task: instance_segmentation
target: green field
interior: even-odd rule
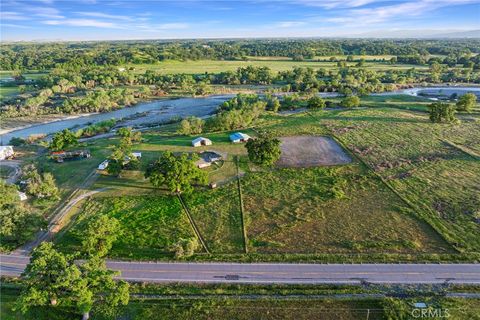
[[[426,99],[393,95],[365,97],[362,108],[350,109],[337,108],[321,111],[301,112],[291,115],[267,113],[256,123],[256,130],[242,130],[254,136],[258,130],[267,130],[278,136],[313,135],[332,136],[352,154],[354,162],[347,165],[301,169],[261,169],[249,163],[244,146],[229,143],[228,132],[201,134],[213,141],[213,146],[194,148],[189,144],[195,136],[180,136],[175,133],[178,125],[170,125],[143,133],[143,141],[133,147],[142,153],[142,170],[166,150],[176,152],[196,152],[211,150],[228,154],[226,160],[206,169],[210,183],[217,183],[217,188],[197,187],[194,193],[182,197],[211,255],[198,255],[199,259],[238,259],[295,260],[297,254],[307,260],[316,255],[342,256],[377,257],[390,254],[412,260],[428,257],[432,259],[454,259],[457,253],[479,253],[478,222],[480,161],[458,148],[476,152],[480,150],[480,132],[476,113],[460,116],[462,123],[455,125],[431,124],[425,111]],[[189,222],[179,218],[180,209],[173,205],[178,200],[163,190],[155,190],[140,171],[124,171],[119,179],[101,174],[90,189],[107,188],[85,204],[85,208],[71,224],[71,230],[80,235],[84,219],[94,213],[91,208],[100,207],[99,214],[129,217],[122,222],[128,239],[132,236],[142,239],[139,244],[125,243],[115,245],[111,256],[130,258],[136,245],[135,258],[168,257],[169,238],[190,229]],[[117,138],[92,141],[87,146],[93,153],[92,159],[60,164],[49,162],[44,164],[57,175],[61,186],[74,187],[107,156]],[[164,222],[173,217],[173,221],[159,243],[155,243],[147,230],[158,227],[155,215],[160,215]],[[71,249],[76,247],[70,230],[58,243]],[[168,200],[155,202],[156,210],[149,213],[151,201],[158,197]],[[123,196],[133,201],[131,206],[126,205],[118,196]],[[141,207],[142,217],[130,213]],[[240,177],[241,194],[237,181],[237,173]]]
[[[136,64],[128,65],[129,68],[135,68],[135,72],[142,73],[149,69],[164,74],[180,73],[191,74],[216,73],[226,71],[234,71],[240,67],[252,66],[261,67],[268,67],[275,72],[289,70],[295,67],[310,67],[314,69],[324,68],[327,69],[337,69],[337,62],[323,61],[295,61],[284,59],[273,59],[269,60],[261,59],[254,59],[244,61],[210,60],[197,60],[179,61],[169,60],[151,64]],[[385,62],[366,62],[365,67],[374,70],[402,70],[412,68],[412,65],[408,65],[402,64],[392,65]],[[413,66],[417,69],[427,69],[427,67],[421,66]],[[356,62],[348,62],[347,65],[355,66]]]
[[[81,242],[83,230],[88,222],[103,214],[116,218],[120,223],[120,230],[118,239],[114,243],[110,254],[114,256],[135,258],[139,256],[155,258],[173,253],[172,248],[179,240],[184,239],[194,238],[195,236],[187,218],[177,198],[158,194],[154,196],[140,197],[131,196],[98,198],[92,199],[86,202],[81,212],[75,219],[72,227],[56,240],[60,247],[66,250],[76,250]]]

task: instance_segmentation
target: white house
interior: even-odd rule
[[[104,161],[98,166],[98,170],[105,170],[108,166],[109,162],[110,161],[106,160]]]
[[[0,160],[4,160],[10,158],[14,156],[14,153],[13,146],[0,146]]]
[[[194,147],[205,146],[212,145],[212,141],[210,139],[202,137],[195,138],[197,139],[192,140],[192,146]]]
[[[132,154],[135,158],[140,159],[142,157],[142,153],[140,152],[132,152]]]
[[[236,143],[240,143],[248,141],[248,140],[252,138],[248,135],[240,132],[238,132],[231,134],[230,137],[231,142]]]

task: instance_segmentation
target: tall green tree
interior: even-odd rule
[[[50,149],[55,151],[62,150],[70,146],[73,146],[79,143],[76,135],[74,133],[67,129],[64,130],[56,133],[55,133],[49,146]]]
[[[205,122],[204,120],[197,117],[192,116],[184,119],[180,122],[180,129],[179,127],[178,133],[184,135],[199,134],[203,132],[204,124],[205,126]]]
[[[145,175],[155,187],[159,188],[164,185],[172,192],[182,193],[183,192],[188,193],[193,190],[193,184],[206,184],[207,180],[207,176],[206,173],[195,165],[195,161],[199,158],[195,156],[190,157],[186,153],[176,156],[172,152],[168,151],[163,153],[161,157],[147,168]]]
[[[466,93],[460,97],[456,105],[457,110],[460,111],[471,112],[473,108],[474,108],[477,101],[477,97],[475,94],[471,93]]]
[[[49,306],[53,307],[64,306],[74,306],[82,315],[84,320],[89,319],[94,304],[102,305],[104,309],[112,311],[120,304],[126,305],[129,300],[129,286],[127,282],[114,280],[114,276],[118,275],[118,272],[107,269],[104,260],[99,257],[93,257],[81,263],[77,263],[72,255],[65,255],[54,248],[52,243],[44,242],[33,251],[30,261],[22,275],[24,280],[25,286],[17,302],[17,308],[24,313],[34,306]]]
[[[245,146],[248,152],[249,159],[254,163],[259,165],[266,166],[270,166],[274,164],[279,159],[281,154],[280,143],[281,143],[279,139],[275,138],[269,134],[263,133],[257,138],[248,140]]]
[[[453,123],[458,122],[458,120],[455,115],[456,111],[455,107],[454,105],[440,102],[436,102],[429,105],[430,118],[431,122],[436,123]]]
[[[117,219],[105,215],[103,215],[98,218],[90,220],[83,235],[82,246],[82,251],[86,253],[89,256],[94,256],[103,257],[107,255],[116,239],[119,235],[120,229],[120,224]]]

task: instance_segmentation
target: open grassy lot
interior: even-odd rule
[[[141,196],[101,197],[93,198],[86,202],[79,215],[72,221],[72,225],[68,226],[69,230],[56,240],[63,250],[74,250],[81,244],[82,232],[87,222],[101,215],[106,215],[117,218],[121,226],[120,234],[109,255],[117,257],[149,257],[153,259],[156,257],[171,254],[173,245],[181,239],[187,239],[195,237],[192,229],[177,197],[160,195],[153,196]]]
[[[477,121],[464,122],[457,125],[433,124],[428,121],[428,114],[383,108],[339,111],[319,121],[328,127],[352,150],[365,161],[408,201],[412,204],[416,215],[429,223],[446,239],[460,250],[478,252],[480,248],[478,213],[480,206],[480,161],[443,141],[446,139],[453,140],[457,143],[476,150],[480,136],[480,127]]]
[[[251,251],[267,253],[335,253],[356,252],[367,253],[384,252],[399,253],[448,252],[448,245],[438,237],[428,225],[415,219],[390,190],[386,188],[360,165],[350,165],[341,167],[302,169],[285,169],[253,173],[245,176],[242,180],[242,187],[246,216],[247,233]]]
[[[237,183],[234,181],[222,187],[211,190],[205,190],[184,196],[185,201],[201,233],[204,237],[208,247],[212,253],[244,253],[244,243],[242,231],[242,225],[238,190]]]

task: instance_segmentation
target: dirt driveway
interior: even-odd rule
[[[281,147],[282,153],[280,159],[276,164],[280,167],[311,167],[327,165],[337,165],[350,163],[352,160],[336,141],[329,137],[315,136],[292,136],[290,137],[284,137],[280,138],[281,142]]]

